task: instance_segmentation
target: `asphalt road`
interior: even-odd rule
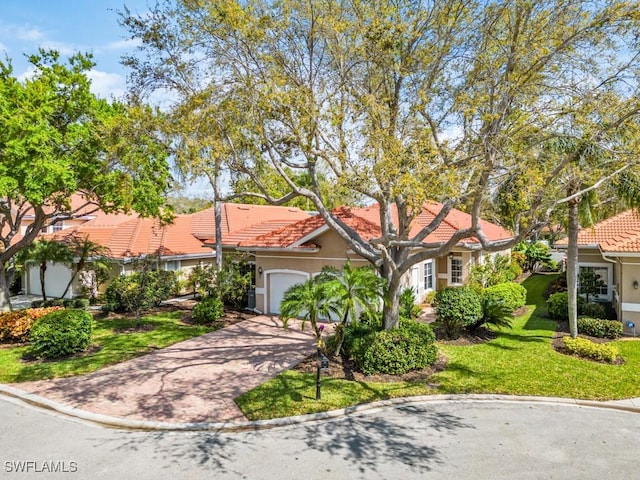
[[[0,479],[6,479],[182,479],[414,479],[637,479],[640,441],[640,414],[614,410],[557,404],[498,402],[432,402],[384,408],[353,416],[257,431],[241,432],[156,432],[126,431],[101,427],[28,406],[16,400],[0,397]]]

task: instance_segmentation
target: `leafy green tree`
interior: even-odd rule
[[[317,281],[326,283],[328,297],[326,301],[334,304],[332,310],[336,311],[341,320],[335,329],[335,350],[329,353],[336,356],[340,351],[344,340],[345,329],[348,323],[357,321],[359,313],[372,313],[381,307],[385,282],[372,267],[353,267],[348,260],[341,270],[331,267],[324,267]]]
[[[47,268],[49,263],[58,263],[70,266],[73,262],[73,253],[69,247],[64,243],[54,240],[41,239],[34,242],[25,250],[23,250],[23,259],[29,261],[33,262],[39,265],[39,276],[43,301],[46,302],[47,298],[45,287],[45,280]]]
[[[541,267],[551,262],[551,254],[549,246],[541,242],[523,242],[514,247],[514,251],[522,253],[525,258],[524,270],[530,272],[534,272]]]
[[[209,127],[209,137],[194,138],[194,153],[218,152],[206,161],[216,174],[222,170],[250,178],[256,188],[243,194],[281,205],[300,195],[311,202],[329,227],[339,234],[354,252],[374,265],[388,282],[383,314],[386,328],[397,328],[403,276],[418,262],[445,255],[461,242],[469,248],[499,251],[514,245],[547,225],[554,211],[604,184],[620,172],[638,166],[636,125],[638,97],[638,55],[619,52],[637,52],[638,17],[636,5],[620,0],[594,3],[586,0],[414,2],[410,0],[370,2],[239,1],[199,2],[182,0],[160,2],[143,17],[123,11],[122,23],[140,44],[137,54],[126,61],[133,69],[134,93],[167,88],[180,92],[183,100],[178,107],[201,116],[192,125]],[[380,236],[364,239],[332,213],[321,182],[324,177],[337,189],[353,190],[365,202],[380,206]],[[489,241],[480,221],[491,201],[513,181],[518,186],[504,212],[514,233],[512,240]],[[474,220],[446,241],[426,240],[454,207],[466,210]],[[550,147],[559,138],[575,140],[576,145],[594,144],[611,152],[604,162],[578,162],[585,149],[563,150]],[[443,209],[427,226],[412,228],[424,202],[439,201]],[[289,189],[272,194],[259,173],[275,170]],[[306,173],[311,181],[301,186],[299,173]],[[189,79],[196,88],[185,89],[184,77]]]
[[[10,282],[15,255],[32,243],[43,228],[65,219],[88,214],[100,208],[108,212],[135,210],[144,215],[167,216],[171,212],[162,209],[165,202],[164,192],[170,184],[171,176],[167,159],[168,151],[156,127],[157,112],[140,104],[126,105],[97,98],[91,91],[87,73],[94,65],[90,55],[75,54],[64,63],[56,51],[42,51],[28,57],[34,73],[24,81],[15,77],[9,61],[0,61],[0,310],[11,309],[7,286]],[[70,203],[72,194],[81,194],[84,201],[82,205]],[[31,217],[31,223],[25,224],[26,217]]]

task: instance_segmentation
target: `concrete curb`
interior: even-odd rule
[[[127,419],[98,414],[62,404],[16,388],[0,384],[0,394],[43,409],[104,427],[119,429],[151,431],[203,431],[234,432],[260,430],[282,427],[332,419],[341,417],[375,413],[391,407],[406,406],[429,403],[437,404],[453,402],[460,403],[477,403],[482,402],[547,404],[607,409],[640,414],[640,406],[636,406],[633,401],[612,401],[608,402],[549,397],[474,394],[462,395],[433,395],[398,398],[363,404],[332,411],[259,421],[211,423],[205,422],[182,423],[160,422]]]

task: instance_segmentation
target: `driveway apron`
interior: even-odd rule
[[[90,412],[131,419],[176,422],[230,422],[247,420],[234,402],[235,398],[298,363],[316,350],[310,328],[300,331],[300,322],[291,322],[288,329],[283,329],[277,317],[259,316],[231,326],[86,375],[17,384],[17,388]]]

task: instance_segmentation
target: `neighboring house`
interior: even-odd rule
[[[205,240],[215,237],[214,209],[210,208],[193,214],[176,215],[173,224],[162,225],[158,220],[131,215],[111,215],[99,212],[84,222],[44,236],[45,238],[62,240],[72,235],[88,239],[108,249],[108,255],[114,262],[113,276],[132,271],[135,259],[141,256],[156,255],[160,258],[160,269],[177,271],[185,278],[196,265],[215,263],[216,252],[204,244]],[[234,204],[222,205],[222,233],[224,248],[228,246],[234,249],[238,242],[248,237],[253,237],[307,217],[307,213],[297,208]],[[61,295],[71,276],[71,269],[64,265],[55,264],[48,266],[45,281],[48,296],[55,297]],[[38,266],[32,266],[25,271],[23,283],[27,294],[41,294]],[[80,285],[76,282],[67,293],[68,298],[81,293]]]
[[[578,263],[580,271],[589,270],[596,272],[605,283],[598,295],[598,300],[604,302],[610,302],[617,315],[618,319],[622,321],[626,333],[635,334],[634,329],[628,326],[628,321],[640,326],[640,216],[631,209],[592,226],[581,229],[578,234]],[[566,249],[568,244],[566,238],[555,243],[555,248]]]
[[[313,216],[253,238],[248,238],[238,243],[237,249],[255,254],[256,278],[256,310],[277,315],[280,311],[280,303],[287,288],[317,275],[325,265],[340,268],[348,259],[356,266],[369,265],[368,261],[352,252],[344,240],[327,226],[321,216]],[[472,238],[458,244],[449,255],[429,260],[416,265],[407,273],[405,285],[414,289],[418,301],[422,301],[426,293],[449,286],[457,286],[466,283],[471,265],[482,262],[483,252],[477,249],[478,241]],[[342,207],[335,210],[334,214],[366,240],[380,236],[379,213],[377,205],[366,208],[352,208]],[[447,242],[456,231],[471,226],[471,216],[454,209],[446,217],[439,227],[426,238],[424,242]],[[441,204],[424,205],[423,211],[413,222],[411,235],[430,223],[441,209]],[[511,239],[511,235],[506,229],[482,220],[482,227],[489,240]]]

